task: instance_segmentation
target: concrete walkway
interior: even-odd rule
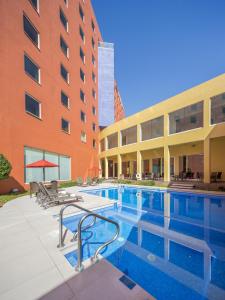
[[[98,263],[90,266],[90,260],[85,263],[86,269],[81,273],[77,274],[65,258],[62,252],[57,248],[58,240],[58,225],[57,216],[61,207],[57,206],[45,210],[39,207],[34,198],[30,199],[29,195],[9,202],[0,209],[0,300],[50,299],[77,300],[111,299],[124,300],[128,299],[133,300],[149,300],[153,298],[137,285],[131,291],[118,280],[123,274],[104,259]],[[114,202],[103,198],[85,194],[82,193],[84,201],[79,204],[86,208],[92,209],[109,205],[113,205]],[[80,187],[67,188],[67,191],[79,194]],[[67,214],[78,213],[77,209],[71,208],[67,210]],[[91,187],[92,190],[97,187]]]

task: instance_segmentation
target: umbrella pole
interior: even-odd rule
[[[43,180],[45,183],[45,168],[43,168]]]

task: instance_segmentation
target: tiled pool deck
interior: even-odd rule
[[[9,202],[0,209],[0,300],[29,299],[47,299],[80,300],[111,299],[124,300],[128,299],[133,300],[149,300],[153,298],[140,287],[136,285],[131,291],[118,280],[123,274],[104,259],[98,263],[89,267],[79,274],[71,266],[67,261],[61,251],[56,247],[58,243],[58,222],[56,217],[59,213],[61,206],[52,207],[46,210],[42,209],[35,201],[34,197],[25,196]],[[79,203],[84,207],[90,209],[97,208],[113,204],[113,201],[90,195],[82,194],[85,202]],[[67,191],[79,194],[80,187],[67,188]],[[75,213],[79,211],[74,208],[69,208],[66,213]],[[97,187],[89,187],[91,190]],[[87,261],[86,266],[91,264]]]

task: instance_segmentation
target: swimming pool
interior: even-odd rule
[[[118,240],[106,248],[102,254],[107,260],[151,294],[158,299],[225,299],[225,197],[190,193],[174,192],[128,187],[113,188],[83,191],[91,194],[116,200],[117,205],[99,210],[98,213],[115,220],[119,223],[121,231]],[[99,245],[109,239],[114,233],[113,225],[99,220],[95,226],[82,233],[84,259],[92,256]],[[74,233],[80,216],[73,216],[64,219],[64,225]],[[74,251],[65,255],[72,266],[76,266],[76,254]]]

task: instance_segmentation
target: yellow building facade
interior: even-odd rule
[[[213,173],[220,173],[220,179],[225,181],[225,73],[219,76],[192,88],[124,119],[107,127],[100,132],[100,151],[99,155],[102,170],[104,178],[113,177],[119,177],[123,176],[128,177],[136,176],[141,179],[145,175],[157,173],[165,182],[169,182],[174,178],[185,172],[191,173],[194,178],[201,180],[205,183],[209,183]]]

